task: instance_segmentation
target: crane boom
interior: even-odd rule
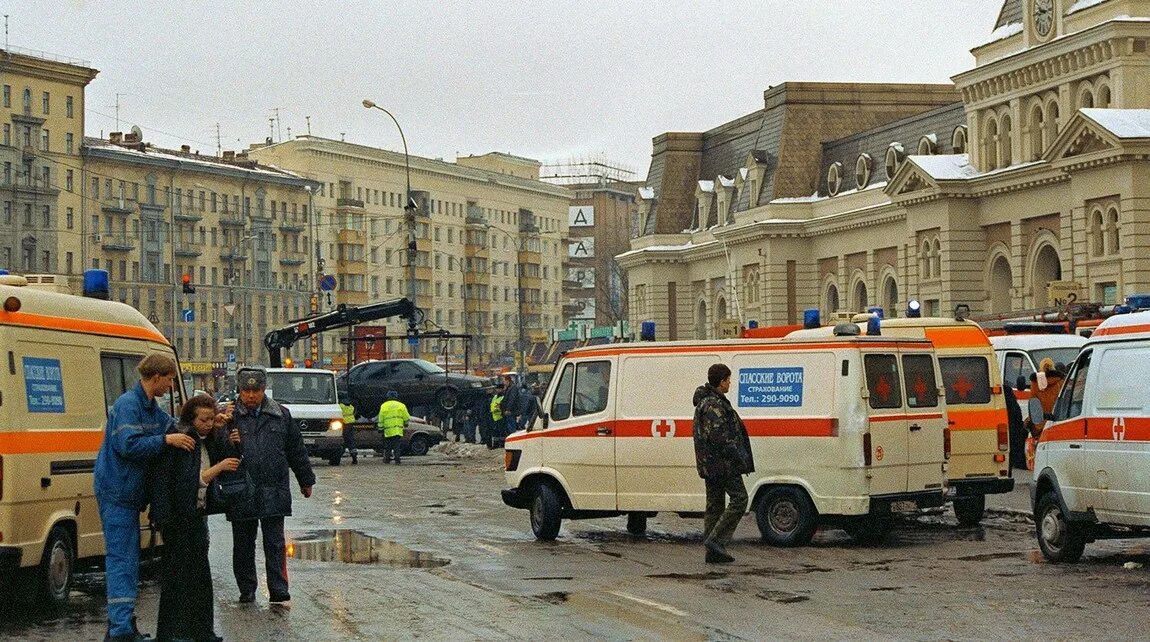
[[[409,320],[409,332],[418,332],[417,328],[423,319],[423,313],[409,298],[402,298],[361,306],[341,304],[334,310],[328,313],[299,320],[285,327],[270,331],[264,336],[264,344],[269,353],[269,363],[271,367],[281,367],[281,350],[291,347],[297,340],[327,331],[349,327],[362,323],[387,318],[400,317]]]

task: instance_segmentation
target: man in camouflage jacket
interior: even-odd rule
[[[704,543],[707,563],[725,563],[734,561],[725,548],[747,508],[748,496],[742,476],[755,470],[748,434],[742,421],[726,396],[731,384],[731,371],[725,364],[717,363],[708,369],[708,383],[698,388],[692,397],[695,408],[693,434],[698,474],[704,479],[706,488],[706,509],[704,523]],[[730,503],[726,504],[726,496],[730,496]]]

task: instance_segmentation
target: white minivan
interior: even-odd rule
[[[544,412],[532,427],[506,437],[504,503],[529,511],[532,530],[538,539],[555,539],[562,520],[627,515],[630,532],[643,533],[648,517],[662,511],[701,516],[705,508],[705,485],[697,473],[692,434],[694,410],[691,397],[713,363],[724,363],[733,370],[730,400],[747,426],[757,470],[745,479],[762,538],[775,545],[808,544],[818,524],[837,524],[859,539],[878,539],[890,528],[892,513],[944,504],[948,435],[945,393],[933,345],[922,339],[847,336],[805,340],[742,340],[615,344],[569,350],[559,363],[543,401]]]
[[[1087,342],[1084,337],[1073,334],[1059,334],[1038,333],[1034,334],[1014,334],[990,337],[990,341],[998,360],[999,369],[1003,378],[1003,384],[1014,388],[1021,407],[1024,421],[1030,415],[1027,401],[1030,397],[1030,375],[1036,372],[1043,359],[1049,358],[1057,364],[1069,365],[1077,356],[1081,347]],[[1020,378],[1025,385],[1018,386]]]
[[[1098,327],[1073,363],[1055,407],[1054,418],[1042,432],[1036,451],[1035,478],[1032,501],[1038,541],[1044,556],[1051,561],[1075,561],[1083,554],[1085,543],[1101,538],[1120,538],[1150,535],[1150,352],[1150,311],[1109,317]]]

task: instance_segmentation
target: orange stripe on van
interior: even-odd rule
[[[155,341],[169,346],[168,340],[158,331],[144,327],[113,323],[69,318],[21,312],[10,313],[0,311],[0,325],[10,325],[53,329],[61,331]]]
[[[1150,324],[1136,324],[1138,325],[1118,326],[1100,328],[1095,331],[1092,336],[1104,336],[1130,334],[1150,332]]]
[[[1047,426],[1040,436],[1040,442],[1073,441],[1111,441],[1150,442],[1150,417],[1127,417],[1123,418],[1107,417],[1092,417],[1083,419],[1081,418]]]
[[[917,344],[913,338],[898,342],[853,341],[845,340],[840,342],[812,343],[787,342],[756,344],[752,343],[708,344],[696,344],[681,346],[642,347],[635,344],[621,344],[617,347],[592,350],[584,350],[572,351],[571,356],[580,358],[632,354],[690,354],[702,352],[740,352],[820,350],[848,348],[853,349],[926,349],[931,346],[925,340]]]
[[[78,430],[70,431],[60,430],[48,431],[31,430],[24,432],[0,432],[0,455],[39,454],[81,452],[95,453],[100,448],[104,434],[102,430]]]
[[[985,347],[989,350],[991,345],[988,339],[978,326],[956,326],[954,327],[925,327],[925,337],[933,343],[936,348],[952,348]]]
[[[1005,409],[991,409],[969,410],[958,408],[948,409],[948,415],[950,422],[950,430],[955,431],[963,431],[980,430],[997,431],[998,424],[1008,424],[1008,416]]]
[[[693,438],[693,418],[676,418],[672,419],[642,419],[594,422],[590,424],[537,431],[508,437],[505,442],[509,443],[536,438],[561,438],[566,437],[589,438]],[[804,418],[744,419],[749,437],[837,437],[837,418]],[[610,429],[611,434],[601,436],[597,431],[602,428]]]

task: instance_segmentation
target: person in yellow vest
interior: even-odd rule
[[[354,425],[356,418],[356,413],[353,405],[340,402],[339,405],[342,415],[343,426],[342,430],[343,444],[345,448],[349,452],[353,465],[357,464],[357,448]]]
[[[490,405],[490,412],[493,426],[490,433],[488,447],[490,449],[502,447],[505,434],[504,427],[504,418],[502,407],[504,399],[504,395],[501,390],[497,390],[491,400]]]
[[[399,442],[410,419],[410,415],[406,406],[398,400],[398,393],[390,390],[387,394],[387,400],[381,405],[378,420],[379,429],[383,432],[385,463],[391,462],[393,453],[396,465],[401,464]]]

